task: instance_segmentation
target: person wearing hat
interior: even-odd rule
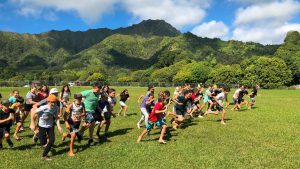
[[[64,133],[63,132],[62,138],[63,142],[67,137],[70,138],[70,147],[69,156],[75,156],[74,152],[73,151],[73,147],[75,139],[76,135],[77,136],[79,141],[83,140],[82,139],[82,137],[80,133],[79,134],[79,129],[81,121],[81,118],[85,117],[85,109],[84,104],[82,101],[82,96],[79,92],[79,94],[74,94],[74,98],[73,102],[69,104],[64,115],[65,120],[66,128],[70,130],[70,134]]]
[[[13,148],[13,144],[11,140],[10,139],[10,128],[11,128],[14,115],[13,116],[14,112],[11,108],[10,110],[9,107],[10,104],[8,100],[2,100],[0,103],[0,149],[4,148],[3,147],[2,142],[3,136],[5,136],[7,142],[10,148]]]
[[[51,160],[48,154],[51,149],[53,145],[55,140],[54,127],[54,118],[56,121],[57,127],[59,132],[62,133],[63,131],[60,125],[60,121],[58,116],[59,108],[57,105],[57,97],[54,95],[49,95],[47,99],[47,104],[43,105],[36,109],[33,113],[38,115],[38,119],[39,134],[38,136],[41,143],[44,149],[41,160]]]
[[[31,112],[32,112],[36,109],[43,105],[47,105],[48,101],[48,99],[47,98],[51,95],[55,95],[53,96],[58,97],[58,94],[59,92],[57,88],[52,88],[49,93],[49,96],[48,97],[40,101],[33,105],[32,111]],[[36,130],[36,115],[35,117],[34,113],[31,113],[31,117],[30,126],[31,130],[35,132],[34,138],[32,139],[36,140],[37,138],[36,133],[37,135],[35,128]],[[56,104],[59,106],[60,104],[59,100],[58,99]]]

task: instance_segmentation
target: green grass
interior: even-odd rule
[[[140,112],[136,100],[138,96],[145,93],[146,88],[128,87],[132,99],[128,102],[129,108],[129,116],[112,118],[112,122],[109,141],[105,142],[100,142],[96,146],[88,148],[86,145],[88,132],[85,133],[85,139],[81,144],[75,143],[77,151],[76,157],[72,158],[67,156],[69,141],[62,142],[60,134],[56,133],[56,152],[50,162],[40,161],[42,150],[32,143],[32,132],[28,129],[19,136],[24,139],[19,142],[13,140],[15,147],[13,150],[7,149],[0,150],[0,168],[299,168],[300,150],[299,132],[300,124],[299,114],[300,96],[300,91],[292,90],[260,90],[255,109],[247,110],[245,106],[240,112],[233,112],[228,109],[226,114],[227,124],[225,127],[219,123],[220,116],[210,116],[203,119],[194,118],[191,123],[183,129],[172,131],[170,136],[166,145],[160,145],[157,140],[159,136],[159,130],[154,130],[151,132],[150,139],[145,138],[141,143],[137,144],[136,140],[142,129],[137,129],[136,124],[140,117]],[[13,88],[0,88],[2,94],[5,98]],[[24,96],[28,89],[20,88],[21,95]],[[72,92],[82,91],[84,88],[71,88]],[[116,88],[118,93],[124,88]],[[156,93],[162,89],[157,87]],[[27,119],[25,126],[29,124]],[[5,140],[4,147],[7,147]],[[118,104],[115,110],[118,110]],[[232,94],[228,96],[231,98]]]

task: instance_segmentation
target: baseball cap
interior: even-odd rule
[[[49,93],[49,94],[58,93],[60,92],[56,89],[58,88],[52,88]]]
[[[56,96],[52,95],[49,95],[47,99],[48,102],[53,102],[57,101],[57,100]]]

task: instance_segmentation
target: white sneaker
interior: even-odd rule
[[[140,125],[141,124],[137,123],[137,128],[140,129]]]
[[[203,116],[199,115],[198,118],[205,118]]]
[[[100,124],[100,122],[98,121],[96,121],[95,124],[96,125]]]

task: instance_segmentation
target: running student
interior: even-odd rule
[[[238,99],[242,97],[240,97],[240,93],[244,90],[244,86],[242,85],[234,92],[233,99],[234,107],[230,110],[238,110],[242,107],[240,107],[241,99]]]
[[[222,85],[219,89],[220,92],[218,93],[216,93],[212,95],[214,104],[216,105],[216,111],[214,112],[207,112],[203,115],[206,115],[211,114],[218,115],[219,112],[221,112],[221,124],[225,125],[225,111],[224,106],[227,106],[225,105],[224,105],[223,101],[228,93],[228,92],[225,88],[225,91],[223,86]]]
[[[141,117],[138,123],[137,124],[137,128],[139,128],[140,129],[142,122],[145,121],[145,125],[147,125],[148,124],[149,112],[152,112],[148,110],[152,109],[150,107],[152,106],[154,99],[154,95],[151,93],[149,93],[149,94],[143,97],[143,100],[141,104],[140,103]]]
[[[49,89],[47,85],[43,84],[38,90],[37,95],[39,101],[43,100],[47,98],[49,94]]]
[[[16,102],[16,98],[19,97],[19,90],[13,90],[11,94],[11,95],[8,100],[10,103],[11,104],[17,103]]]
[[[253,88],[250,95],[251,102],[249,108],[250,109],[252,109],[256,102],[255,98],[257,95],[258,90],[259,88],[259,84],[256,84],[254,88],[253,86]]]
[[[153,129],[155,123],[157,127],[161,127],[162,129],[160,134],[159,143],[164,144],[166,144],[166,141],[163,140],[163,137],[165,133],[167,128],[166,124],[163,119],[162,117],[162,113],[164,113],[168,110],[167,109],[164,104],[165,100],[165,98],[164,93],[161,92],[158,97],[158,101],[155,105],[151,113],[150,114],[149,118],[148,123],[145,130],[144,130],[138,138],[137,141],[138,144],[142,139],[144,135],[151,131],[151,129]]]
[[[60,102],[59,117],[62,117],[63,113],[63,108],[68,106],[70,98],[71,92],[69,86],[70,85],[64,85],[62,88],[60,95],[60,100],[59,98]]]
[[[114,103],[106,94],[102,94],[101,96],[101,100],[98,102],[97,111],[99,114],[100,112],[100,118],[101,116],[99,127],[98,125],[97,133],[96,133],[100,141],[100,131],[101,129],[105,124],[104,137],[106,140],[108,137],[108,131],[111,121],[111,116],[115,117],[115,116],[112,111],[112,106],[113,108]],[[115,94],[116,93],[111,90],[109,95],[110,97],[114,97]]]
[[[70,130],[70,134],[64,133],[63,132],[62,139],[64,141],[66,137],[70,138],[70,147],[69,156],[75,156],[73,149],[75,138],[77,135],[79,143],[82,139],[82,137],[79,132],[79,129],[81,121],[82,118],[85,117],[85,110],[84,105],[82,102],[82,95],[80,94],[74,94],[74,99],[72,103],[70,103],[66,109],[65,115],[66,121],[65,119],[66,128]]]
[[[4,135],[9,146],[9,148],[13,148],[13,143],[10,138],[10,130],[11,128],[14,115],[13,116],[14,112],[12,109],[9,109],[9,104],[10,104],[8,100],[2,100],[0,103],[0,149],[4,148],[3,147],[2,140]]]
[[[22,117],[21,124],[22,126],[24,122],[30,112],[33,107],[34,104],[38,103],[39,100],[38,99],[36,91],[38,89],[34,86],[33,85],[30,89],[30,90],[26,95],[26,99],[24,109],[24,115]]]
[[[125,103],[126,101],[130,99],[130,97],[127,89],[125,89],[120,95],[120,103],[119,101],[121,108],[118,113],[118,117],[120,115],[123,110],[124,112],[124,116],[126,116],[126,114],[128,107]]]
[[[100,93],[100,89],[103,88],[98,84],[100,83],[95,83],[92,90],[88,90],[81,92],[82,96],[83,96],[86,113],[86,116],[85,121],[82,127],[81,126],[80,134],[82,134],[83,136],[84,131],[89,128],[89,137],[88,144],[89,146],[93,146],[94,144],[93,138],[93,134],[95,126],[95,117],[94,119],[95,112],[98,102]]]
[[[47,105],[40,106],[39,108],[34,111],[34,113],[38,114],[38,118],[39,120],[38,124],[39,128],[39,139],[44,149],[41,160],[51,160],[48,154],[52,147],[55,141],[54,126],[54,120],[56,120],[56,124],[59,132],[62,133],[62,129],[60,125],[60,121],[58,115],[58,111],[57,100],[56,96],[52,95],[49,95],[47,99],[48,102]]]
[[[173,117],[171,120],[171,124],[173,125],[173,129],[175,129],[176,130],[179,124],[180,125],[184,120],[184,116],[187,111],[187,103],[191,96],[191,91],[189,90],[185,90],[184,92],[183,90],[183,95],[179,95],[176,99],[172,100],[175,102],[175,109],[176,117],[175,121]]]
[[[18,136],[19,131],[20,131],[22,119],[21,118],[21,114],[23,107],[24,99],[22,97],[18,96],[15,101],[15,103],[13,103],[10,107],[10,109],[13,109],[15,113],[16,128],[14,134],[14,139],[18,141],[21,140]]]

